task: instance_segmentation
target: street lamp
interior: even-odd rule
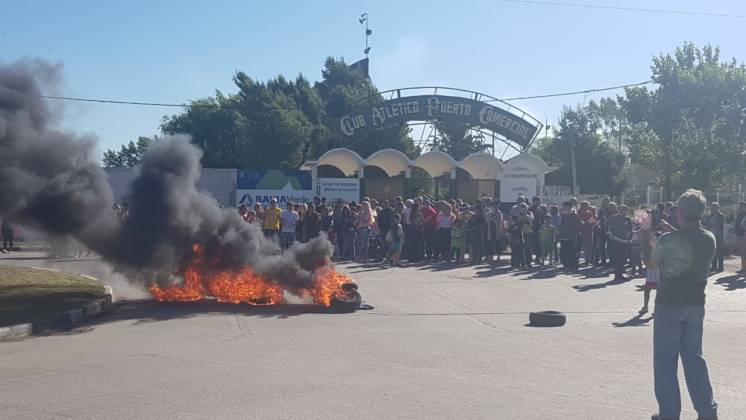
[[[360,24],[365,24],[365,46],[364,53],[367,59],[367,57],[372,47],[370,47],[368,43],[369,39],[368,39],[371,34],[372,36],[372,31],[368,26],[368,14],[366,13],[362,13],[364,14],[361,14],[358,20]]]

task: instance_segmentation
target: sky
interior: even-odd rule
[[[236,91],[231,79],[238,69],[261,81],[281,74],[293,78],[300,72],[312,81],[319,80],[326,56],[343,57],[349,64],[363,57],[364,35],[358,16],[367,11],[371,30],[371,78],[380,90],[412,86],[435,85],[473,90],[501,98],[591,89],[649,80],[652,56],[672,52],[686,41],[720,46],[722,57],[746,61],[746,18],[719,17],[593,9],[501,0],[423,1],[416,0],[336,1],[167,1],[163,0],[116,2],[88,1],[0,0],[0,62],[6,63],[25,58],[39,58],[62,65],[63,81],[53,94],[75,97],[178,104],[215,94],[216,89],[228,94]],[[158,135],[161,118],[179,111],[171,108],[65,102],[59,128],[83,134],[94,134],[99,140],[98,154],[142,136]],[[574,4],[665,9],[746,15],[746,0],[658,0],[566,0]],[[554,125],[564,105],[575,106],[622,91],[513,102],[540,120]]]

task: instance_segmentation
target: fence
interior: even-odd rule
[[[717,202],[720,204],[722,212],[725,214],[727,219],[731,219],[736,212],[739,203],[744,201],[744,190],[740,187],[733,189],[723,189],[712,191],[704,192],[708,203]],[[659,203],[670,200],[665,200],[663,188],[651,186],[646,189],[638,189],[625,191],[622,195],[621,199],[621,203],[634,208],[645,204],[649,207],[653,207]],[[672,199],[669,201],[674,201],[683,192],[673,192],[671,195]]]

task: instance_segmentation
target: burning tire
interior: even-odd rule
[[[531,312],[529,315],[529,325],[539,327],[557,327],[565,325],[566,321],[566,317],[563,313],[556,311],[541,311],[539,312]]]
[[[360,308],[362,301],[362,296],[357,290],[357,285],[346,287],[342,286],[346,293],[335,297],[332,302],[331,309],[336,312],[353,312]]]

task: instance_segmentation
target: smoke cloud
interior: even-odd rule
[[[42,98],[42,84],[52,83],[59,78],[59,68],[41,61],[22,61],[7,65],[0,64],[0,214],[55,236],[73,238],[96,252],[131,279],[142,282],[163,281],[192,255],[192,244],[199,243],[204,247],[206,257],[222,269],[249,265],[257,273],[295,293],[310,285],[313,270],[326,262],[332,253],[332,244],[323,236],[280,253],[276,244],[267,240],[257,226],[248,224],[233,210],[220,208],[214,200],[198,192],[195,186],[200,174],[201,151],[192,145],[185,136],[175,136],[159,141],[144,158],[128,199],[130,217],[123,222],[113,212],[113,195],[105,173],[91,158],[95,143],[94,139],[72,135],[53,129],[54,119]]]

